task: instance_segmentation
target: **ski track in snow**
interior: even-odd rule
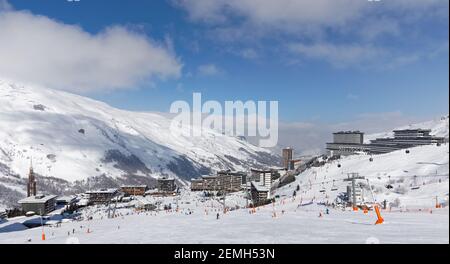
[[[94,214],[94,221],[63,223],[61,228],[46,227],[47,241],[39,241],[41,228],[27,229],[21,224],[23,217],[0,222],[0,243],[26,243],[31,237],[31,243],[62,243],[78,241],[82,243],[298,243],[365,243],[367,239],[377,238],[381,243],[449,243],[449,208],[432,210],[437,195],[439,203],[448,204],[449,182],[449,144],[411,148],[409,155],[403,150],[381,155],[374,155],[371,163],[368,155],[355,155],[327,164],[322,167],[309,169],[296,177],[296,181],[279,189],[273,195],[281,196],[274,207],[270,205],[259,209],[256,214],[250,214],[246,209],[234,210],[216,220],[216,214],[222,208],[218,201],[200,202],[199,194],[184,191],[180,201],[180,212],[137,214],[130,209],[118,209],[125,216],[106,220],[106,208],[90,208],[82,210],[84,215]],[[0,81],[0,163],[7,165],[13,174],[27,175],[31,156],[37,173],[72,181],[85,179],[89,176],[105,173],[112,177],[120,177],[124,173],[112,164],[99,165],[106,150],[118,149],[125,154],[138,156],[155,177],[171,172],[165,168],[161,169],[158,165],[167,164],[183,154],[198,165],[220,167],[226,165],[221,161],[229,155],[246,162],[259,152],[271,153],[247,143],[211,130],[204,137],[193,140],[182,136],[174,136],[169,132],[170,120],[162,114],[152,113],[134,113],[112,108],[103,103],[63,92],[28,86],[16,85]],[[300,201],[331,202],[341,193],[345,192],[348,184],[342,180],[354,171],[368,179],[373,188],[377,202],[387,200],[389,204],[398,203],[392,212],[383,211],[386,222],[378,226],[374,225],[376,218],[373,212],[367,214],[330,209],[330,215],[317,216],[326,208],[314,205],[297,208]],[[448,117],[444,120],[436,120],[411,126],[407,128],[431,128],[436,136],[448,136]],[[241,191],[226,198],[227,206],[245,206],[246,202]],[[175,204],[175,198],[146,198],[152,202],[159,201]],[[22,186],[4,183],[11,190],[23,190]],[[300,189],[294,202],[292,196],[298,185]],[[390,136],[388,132],[366,137]],[[371,195],[366,189],[365,200],[371,201]],[[235,169],[246,169],[244,165],[235,165]],[[390,190],[385,187],[389,182],[394,188]],[[77,230],[74,235],[66,235],[73,229]],[[193,210],[193,214],[185,215],[188,209]],[[419,190],[412,190],[411,186],[420,186]],[[93,233],[86,233],[86,225]],[[85,134],[81,134],[78,129],[85,129]],[[136,175],[146,176],[142,171]],[[272,218],[274,210],[278,217]],[[0,173],[0,177],[11,177]],[[339,190],[330,191],[334,186]],[[205,216],[205,208],[210,211]]]
[[[297,208],[300,199],[287,199],[282,203],[262,207],[254,214],[249,214],[247,209],[233,210],[223,216],[221,204],[216,201],[201,203],[198,195],[189,193],[179,201],[180,211],[152,213],[137,213],[130,209],[120,209],[116,212],[125,215],[107,220],[107,208],[99,208],[96,213],[85,211],[85,215],[93,216],[94,220],[68,223],[64,223],[59,228],[45,227],[46,241],[41,241],[41,228],[31,229],[9,233],[0,232],[0,243],[22,243],[43,244],[76,243],[88,244],[107,243],[128,243],[137,244],[141,243],[198,244],[208,243],[221,244],[247,243],[252,244],[306,243],[354,243],[363,244],[373,240],[382,243],[449,243],[449,209],[435,209],[432,214],[427,211],[406,213],[381,211],[386,223],[379,225],[374,225],[377,216],[371,211],[366,215],[361,212],[344,211],[331,209],[330,214],[319,217],[319,212],[324,213],[325,207],[313,205]],[[174,198],[163,198],[164,202],[175,204]],[[216,219],[216,212],[220,212],[220,219]],[[234,197],[236,201],[244,201]],[[188,209],[193,212],[189,216]],[[184,204],[187,200],[191,204]],[[274,210],[277,216],[273,217]],[[207,208],[208,214],[204,214]],[[87,227],[91,232],[87,233]],[[71,233],[75,228],[75,234]]]

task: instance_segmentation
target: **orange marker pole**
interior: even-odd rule
[[[436,201],[436,207],[435,205],[436,209],[442,208],[441,207],[441,206],[438,202],[438,196],[435,197]]]
[[[46,239],[45,233],[42,233],[42,241],[45,241]]]
[[[381,224],[385,221],[384,220],[381,215],[378,205],[377,206],[376,204],[375,209],[377,216],[377,220],[375,224],[376,225]]]

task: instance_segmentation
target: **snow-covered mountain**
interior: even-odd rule
[[[27,175],[32,160],[34,171],[41,176],[37,187],[44,191],[61,192],[82,188],[89,177],[90,187],[114,185],[125,183],[141,183],[152,184],[155,178],[163,176],[174,176],[182,182],[198,176],[222,169],[246,170],[250,167],[259,167],[275,165],[280,158],[268,150],[254,146],[244,140],[224,135],[212,130],[207,131],[200,137],[191,137],[177,136],[170,133],[171,118],[166,114],[155,113],[133,112],[116,109],[104,103],[69,93],[30,85],[24,85],[0,79],[0,192],[2,197],[9,196],[11,201],[24,194],[24,179]]]

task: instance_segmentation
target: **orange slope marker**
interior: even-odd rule
[[[382,224],[384,221],[384,220],[381,215],[380,210],[377,204],[375,207],[375,209],[377,216],[377,220],[375,224],[376,225]]]

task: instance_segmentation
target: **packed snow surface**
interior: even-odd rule
[[[378,155],[354,155],[330,162],[323,166],[309,169],[297,176],[295,182],[278,190],[278,194],[290,196],[299,188],[297,195],[309,199],[332,202],[340,193],[345,192],[350,182],[346,181],[349,173],[357,173],[366,179],[357,180],[356,185],[363,185],[363,192],[366,203],[375,201],[379,203],[385,200],[397,207],[429,207],[435,205],[437,197],[439,203],[448,204],[449,192],[449,144],[444,144],[440,146],[433,145],[410,148],[408,155],[404,149],[390,153]],[[369,185],[371,186],[374,196],[370,190]],[[391,188],[387,188],[389,184]]]
[[[221,202],[214,200],[204,200],[198,194],[187,193],[180,198],[161,198],[163,203],[179,204],[179,210],[152,212],[139,212],[124,208],[116,210],[117,218],[107,218],[107,211],[105,207],[86,209],[82,215],[94,217],[89,221],[85,220],[60,224],[61,227],[45,227],[46,241],[41,240],[41,227],[12,233],[3,232],[0,225],[0,243],[32,243],[40,244],[73,243],[91,244],[104,243],[167,243],[171,244],[202,243],[224,244],[229,243],[250,243],[254,244],[269,243],[382,243],[449,243],[449,209],[436,209],[432,211],[381,211],[385,221],[382,225],[374,225],[377,218],[373,210],[368,213],[337,210],[330,208],[327,215],[325,207],[316,205],[300,206],[300,197],[282,199],[274,205],[268,205],[251,214],[248,209],[239,209],[223,214]],[[226,206],[231,206],[234,202],[229,202]]]

